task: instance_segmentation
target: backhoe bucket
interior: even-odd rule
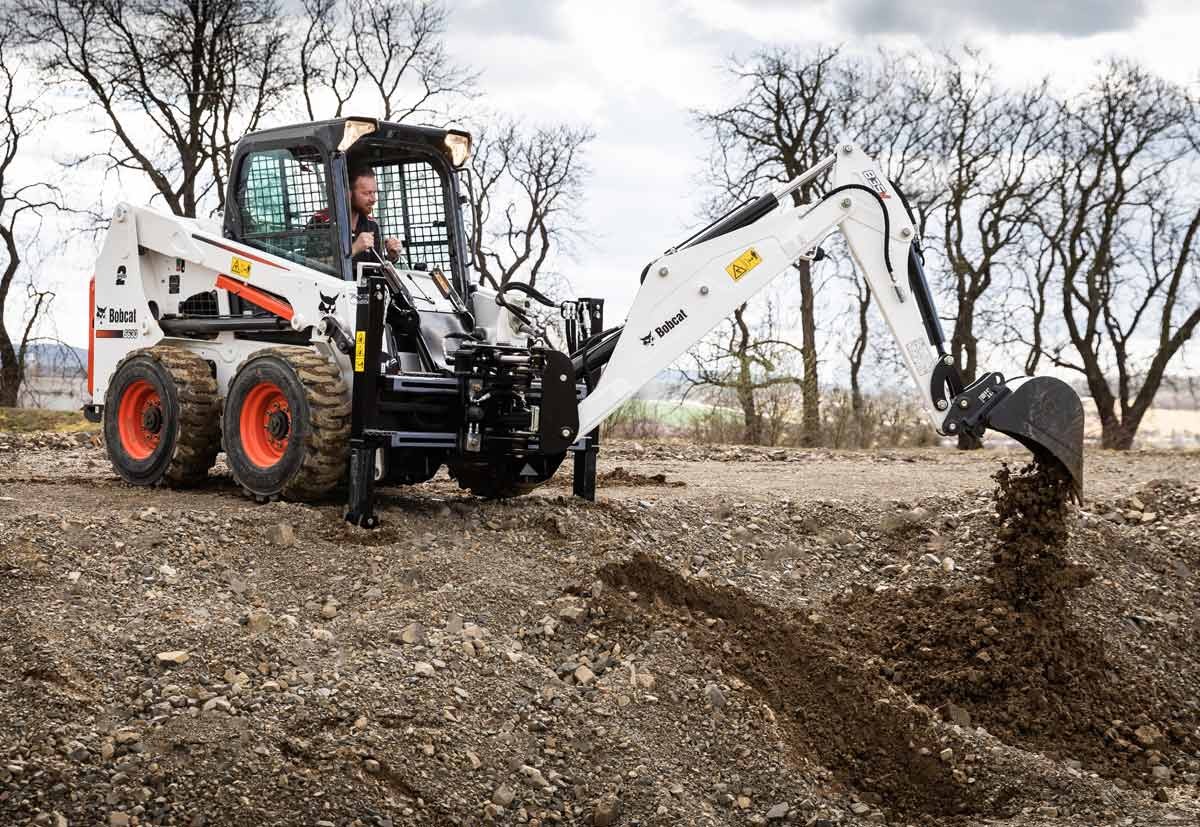
[[[1082,501],[1084,413],[1082,403],[1073,389],[1063,381],[1050,377],[1030,377],[1015,387],[999,402],[987,412],[985,423],[987,427],[1005,434],[1020,442],[1041,459],[1053,457],[1067,470],[1072,479],[1076,496]]]

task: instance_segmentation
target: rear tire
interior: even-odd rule
[[[313,349],[295,346],[281,346],[257,351],[242,364],[229,387],[223,414],[223,439],[228,463],[234,478],[248,494],[261,502],[279,498],[303,501],[317,500],[330,493],[347,471],[350,409],[347,387],[336,366]]]
[[[118,365],[109,382],[105,398],[104,427],[106,450],[116,472],[128,483],[145,486],[162,484],[174,487],[193,486],[205,480],[219,450],[219,406],[216,383],[209,366],[200,356],[181,348],[163,345],[132,352]]]

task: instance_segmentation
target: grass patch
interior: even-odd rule
[[[99,425],[88,422],[80,411],[66,411],[29,408],[12,408],[0,407],[0,431],[21,433],[50,431],[64,433],[99,431]]]

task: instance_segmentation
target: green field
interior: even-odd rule
[[[98,430],[99,426],[87,421],[79,411],[63,411],[28,408],[10,408],[0,407],[0,431],[24,433],[40,431],[71,432],[82,432]]]

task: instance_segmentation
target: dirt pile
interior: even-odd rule
[[[597,485],[606,487],[617,486],[654,486],[681,487],[686,484],[681,481],[668,481],[667,475],[663,473],[648,475],[629,470],[622,466],[618,466],[612,470],[599,473],[597,479]]]
[[[920,700],[959,722],[982,726],[1006,742],[1080,763],[1088,770],[1133,781],[1161,783],[1186,770],[1185,755],[1197,749],[1195,712],[1151,675],[1116,664],[1108,657],[1102,638],[1071,610],[1071,594],[1091,582],[1095,573],[1066,559],[1070,506],[1070,481],[1058,469],[1034,463],[1017,473],[1005,466],[995,476],[995,538],[989,577],[954,592],[934,586],[911,592],[889,591],[843,601],[847,626],[858,630],[878,658],[880,673]]]

